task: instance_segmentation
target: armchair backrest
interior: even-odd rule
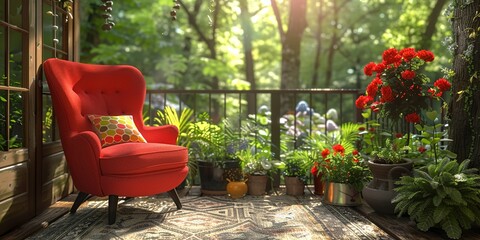
[[[139,70],[131,66],[123,65],[101,65],[87,64],[51,58],[45,61],[43,65],[44,72],[51,92],[54,110],[57,118],[62,143],[65,147],[69,138],[74,134],[83,131],[92,130],[92,126],[87,117],[88,114],[109,115],[132,115],[139,130],[144,128],[142,113],[146,90],[145,82],[143,76]]]

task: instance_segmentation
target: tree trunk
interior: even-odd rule
[[[322,42],[321,37],[323,21],[324,17],[323,10],[323,0],[320,0],[318,3],[317,27],[315,34],[315,39],[317,44],[316,49],[314,63],[312,80],[311,81],[311,87],[313,88],[317,88],[318,86],[318,76],[320,71],[321,63],[321,58]]]
[[[307,26],[306,15],[307,0],[289,0],[290,5],[289,10],[288,27],[287,31],[283,31],[283,25],[281,19],[282,19],[276,0],[271,0],[272,9],[276,18],[281,42],[282,46],[281,77],[280,89],[298,89],[300,86],[299,75],[300,77],[300,60],[301,42],[303,33]],[[281,106],[280,113],[283,114],[294,108],[295,95],[282,96],[281,99]]]
[[[325,76],[325,87],[331,87],[332,80],[333,74],[333,64],[338,42],[339,41],[337,24],[339,23],[339,13],[340,9],[337,5],[337,1],[333,1],[333,15],[334,13],[333,20],[333,34],[331,38],[331,42],[328,51],[327,62],[327,66]]]
[[[437,1],[434,7],[430,13],[427,20],[427,25],[424,33],[422,37],[420,45],[421,49],[428,49],[431,47],[432,37],[436,30],[436,24],[438,21],[440,15],[445,4],[446,4],[447,0],[437,0]]]
[[[306,0],[290,0],[290,9],[289,14],[288,29],[285,33],[284,38],[282,38],[282,62],[281,85],[281,89],[296,89],[300,87],[299,74],[300,76],[300,55],[302,36],[307,26],[306,15]]]
[[[451,151],[457,153],[457,160],[471,159],[472,162],[470,166],[480,168],[480,94],[477,93],[480,89],[480,58],[480,19],[477,15],[480,8],[480,1],[475,1],[468,3],[470,1],[464,0],[462,1],[457,1],[454,11],[453,22],[453,27],[454,37],[457,47],[454,53],[453,69],[455,73],[452,84],[453,88],[453,100],[450,102],[449,113],[451,120],[449,135],[453,141],[449,146]]]
[[[240,16],[241,24],[243,31],[243,43],[245,63],[245,75],[246,81],[250,83],[250,90],[256,90],[256,85],[254,67],[254,63],[252,51],[252,35],[254,30],[252,26],[251,15],[248,8],[248,4],[247,0],[240,0],[240,6],[241,12]],[[253,114],[256,112],[256,108],[255,103],[256,103],[254,94],[247,94],[247,104],[248,104],[247,108],[248,114]]]

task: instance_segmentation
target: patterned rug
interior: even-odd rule
[[[119,202],[116,224],[107,225],[107,200],[101,199],[88,201],[87,206],[79,209],[76,214],[64,216],[28,239],[158,239],[286,239],[393,239],[389,235],[351,208],[334,206],[322,204],[318,196],[293,197],[285,195],[270,195],[259,197],[247,196],[241,199],[234,200],[223,196],[189,196],[181,198],[183,206],[182,210],[177,210],[172,200],[164,195],[145,198],[136,198]]]

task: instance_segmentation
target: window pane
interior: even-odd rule
[[[22,61],[23,55],[22,46],[23,44],[22,33],[16,31],[10,30],[10,52],[9,56],[10,66],[10,86],[22,87],[23,86],[22,82],[23,78],[22,74],[23,72],[23,66]]]
[[[6,151],[7,149],[7,145],[6,138],[7,140],[6,131],[6,120],[7,112],[6,114],[7,98],[7,91],[0,91],[0,151]]]
[[[54,140],[53,123],[54,119],[53,118],[52,106],[51,101],[51,97],[48,95],[43,95],[43,100],[42,109],[43,107],[42,114],[42,140],[45,144],[45,142],[50,142]]]
[[[59,12],[59,17],[57,17],[57,26],[58,24],[57,38],[59,41],[57,45],[58,50],[59,49],[62,49],[65,51],[68,49],[63,49],[63,38],[64,29],[66,16],[65,14]]]
[[[53,27],[52,29],[53,23],[53,16],[46,13],[48,12],[52,12],[51,7],[50,5],[44,4],[43,5],[43,40],[44,44],[51,46],[53,46],[53,37],[54,39],[53,31]]]
[[[23,1],[19,0],[11,0],[10,3],[10,11],[9,22],[14,25],[21,27],[23,26],[22,23],[22,13],[24,10],[22,4]]]
[[[10,142],[9,149],[24,147],[24,123],[23,125],[24,117],[24,100],[22,92],[10,92],[10,105],[11,103],[10,110]]]
[[[43,40],[45,44],[49,46],[54,47],[54,38],[58,39],[57,45],[57,49],[62,49],[62,35],[64,24],[65,16],[61,11],[57,11],[58,16],[56,17],[52,16],[51,14],[47,14],[47,12],[53,12],[51,5],[43,4]]]
[[[6,37],[6,28],[4,27],[0,27],[0,85],[7,85],[6,78],[6,64],[5,60],[6,52],[6,43],[5,45]]]
[[[5,8],[6,0],[0,0],[0,20],[6,21],[5,20]]]

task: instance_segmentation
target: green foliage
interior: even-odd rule
[[[173,107],[167,106],[162,113],[159,109],[157,112],[157,117],[153,119],[157,124],[164,125],[169,124],[174,125],[178,128],[179,132],[179,136],[177,140],[177,144],[188,147],[190,144],[191,138],[187,135],[193,121],[192,117],[193,113],[193,110],[189,108],[184,108],[179,116],[177,112]]]
[[[391,201],[396,204],[395,212],[400,216],[407,214],[417,223],[417,227],[422,231],[426,231],[433,227],[438,227],[443,229],[449,238],[456,239],[460,238],[463,230],[469,229],[475,224],[480,224],[480,176],[476,173],[477,169],[468,168],[469,160],[466,160],[459,164],[456,160],[451,160],[445,157],[436,164],[432,163],[421,169],[414,169],[413,176],[405,176],[396,182],[399,186],[394,190],[399,194]]]
[[[226,137],[224,125],[218,125],[212,122],[209,115],[206,113],[202,113],[197,117],[197,121],[190,125],[187,136],[188,135],[191,141],[189,152],[189,157],[196,160],[200,160],[204,161],[213,162],[221,166],[228,156],[227,151],[227,141],[230,141]]]
[[[186,108],[182,109],[179,115],[175,109],[169,106],[166,106],[163,112],[159,110],[157,112],[157,117],[154,118],[154,121],[160,125],[165,125],[169,124],[174,125],[179,129],[179,135],[177,139],[177,144],[182,146],[189,147],[191,143],[192,139],[189,135],[190,128],[193,123],[193,119],[192,117],[193,113],[193,109]],[[195,158],[189,158],[188,165],[190,178],[194,178],[198,171],[198,163]]]
[[[311,165],[312,152],[305,150],[295,150],[286,154],[285,158],[283,160],[284,168],[282,169],[285,176],[294,176],[298,177],[301,181],[306,182],[308,176],[309,176]]]
[[[271,142],[270,123],[271,125],[270,115],[265,113],[260,113],[256,115],[250,114],[241,128],[241,138],[243,147],[239,147],[240,150],[235,154],[241,162],[242,168],[246,174],[264,175],[268,174],[274,170],[279,168],[283,168],[284,165],[278,160],[278,156],[275,156],[272,151],[272,146],[275,147]]]

